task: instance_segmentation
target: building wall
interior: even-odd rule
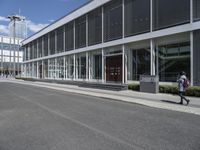
[[[23,60],[23,52],[20,46],[21,39],[16,39],[14,43],[14,39],[9,37],[4,36],[0,36],[0,61],[1,65],[0,70],[0,75],[5,74],[13,74],[14,68],[14,61],[16,62],[15,67],[17,73],[21,71],[21,64]]]
[[[139,75],[144,74],[159,75],[162,82],[175,82],[177,74],[182,70],[186,71],[193,84],[193,80],[200,77],[194,77],[196,74],[193,60],[194,55],[193,48],[194,46],[193,41],[197,36],[193,34],[200,26],[199,4],[198,0],[145,0],[105,0],[99,1],[95,0],[63,18],[35,35],[29,38],[23,42],[25,51],[24,64],[24,75],[31,77],[32,64],[37,63],[42,61],[42,71],[38,70],[40,68],[37,64],[37,72],[42,72],[42,75],[39,74],[35,77],[54,78],[60,78],[78,80],[100,81],[106,82],[106,69],[107,59],[118,55],[122,55],[121,69],[122,67],[122,83],[139,79]],[[86,12],[81,16],[77,16],[79,11]],[[95,51],[99,55],[94,55]],[[182,62],[182,65],[177,65]],[[85,11],[87,9],[92,11]]]

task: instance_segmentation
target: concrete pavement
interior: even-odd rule
[[[88,95],[92,96],[99,97],[121,101],[134,103],[143,105],[151,107],[164,109],[182,112],[196,114],[196,115],[200,115],[200,98],[190,97],[189,98],[191,101],[189,105],[188,106],[182,105],[177,104],[180,100],[180,98],[176,95],[164,94],[158,93],[160,94],[154,94],[144,93],[132,91],[126,90],[128,91],[111,91],[99,89],[94,89],[90,88],[80,87],[76,85],[67,85],[51,83],[38,82],[24,81],[23,80],[7,79],[8,80],[2,79],[4,80],[0,80],[0,82],[10,82],[22,84],[48,88],[51,89],[64,91],[74,93]]]
[[[199,150],[200,146],[199,142],[200,136],[200,116],[192,114],[153,108],[135,104],[136,103],[125,103],[121,101],[112,101],[114,100],[67,92],[59,89],[58,90],[31,85],[32,83],[21,84],[13,82],[0,82],[0,150]],[[48,87],[52,87],[53,85],[48,85]]]

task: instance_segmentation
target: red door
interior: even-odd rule
[[[122,82],[122,55],[117,55],[119,56],[112,56],[106,57],[106,81],[109,82],[109,81],[112,82]]]

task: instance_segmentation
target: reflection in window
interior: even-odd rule
[[[105,42],[117,39],[122,38],[122,1],[120,0],[115,0],[110,2],[104,6],[104,42]]]
[[[88,39],[89,45],[92,45],[97,44],[102,42],[102,13],[101,9],[102,11],[101,7],[93,11],[88,14]]]
[[[150,52],[149,48],[147,49],[142,49],[132,50],[132,80],[139,80],[140,75],[149,75],[150,73]]]
[[[51,31],[53,32],[50,32],[50,48],[49,46],[50,51],[50,55],[55,54],[55,31]]]
[[[61,27],[57,29],[57,53],[63,52],[64,50],[64,31],[63,27]]]
[[[47,56],[48,54],[48,34],[47,34],[43,36],[44,46],[44,56]]]
[[[146,32],[150,31],[150,0],[125,0],[125,36],[129,36],[132,35]]]
[[[75,67],[74,64],[74,57],[72,56],[66,56],[66,64],[67,78],[69,79],[73,79],[75,77],[74,68]]]
[[[181,43],[166,45],[158,46],[157,51],[158,49],[158,67],[155,67],[159,69],[156,71],[159,76],[160,81],[169,82],[176,82],[177,78],[177,76],[181,71],[185,71],[187,73],[187,77],[191,78],[190,77],[190,43],[188,42],[184,42],[186,43]]]
[[[75,49],[74,48],[74,22],[69,22],[71,23],[67,23],[65,26],[65,50],[67,51]]]
[[[76,63],[78,78],[81,79],[86,79],[86,57],[87,56],[83,55],[79,54],[81,55],[77,55],[77,65]]]
[[[154,0],[153,3],[153,13],[154,20],[153,18],[154,30],[155,30],[172,26],[180,24],[187,23],[190,21],[190,0]]]
[[[75,29],[76,37],[75,35],[76,39],[76,48],[81,48],[86,46],[86,16],[83,16],[81,17],[77,19],[76,18],[75,25]]]

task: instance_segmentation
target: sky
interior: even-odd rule
[[[75,9],[88,2],[90,0],[0,0],[0,35],[8,35],[9,33],[8,27],[9,21],[9,20],[5,18],[9,15],[15,14],[19,14],[19,11],[22,16],[25,16],[28,24],[28,36],[30,36],[36,32],[37,32],[46,26],[57,20]]]

